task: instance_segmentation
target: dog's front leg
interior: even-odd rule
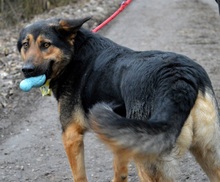
[[[86,174],[85,170],[84,155],[84,146],[83,139],[84,129],[78,124],[80,123],[76,123],[72,122],[74,123],[69,124],[65,130],[64,131],[62,135],[63,142],[66,153],[70,164],[74,179],[74,182],[87,182]]]

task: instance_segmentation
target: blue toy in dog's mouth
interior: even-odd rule
[[[25,79],[20,82],[20,89],[25,92],[27,92],[31,90],[32,88],[36,88],[40,87],[44,85],[46,81],[46,75],[44,74],[45,75],[41,75],[34,77],[30,77]]]

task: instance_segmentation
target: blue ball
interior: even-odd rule
[[[30,90],[34,87],[41,87],[46,81],[46,75],[44,74],[45,75],[41,75],[34,77],[30,77],[25,79],[20,82],[20,89],[25,92],[31,91]]]

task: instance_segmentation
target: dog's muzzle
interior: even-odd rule
[[[22,68],[22,71],[25,77],[28,77],[33,76],[36,68],[35,65],[34,65],[31,63],[25,63]]]

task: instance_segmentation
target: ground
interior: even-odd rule
[[[220,24],[217,7],[214,1],[208,0],[170,0],[156,1],[150,0],[144,1],[136,0],[119,16],[109,25],[99,33],[113,40],[118,43],[136,50],[150,50],[155,49],[160,50],[177,52],[188,56],[203,66],[206,70],[211,78],[218,102],[220,101],[220,84],[219,80],[220,76]],[[23,93],[17,89],[7,89],[7,97],[0,101],[5,105],[0,117],[1,121],[0,129],[1,133],[0,158],[0,181],[8,182],[19,181],[31,181],[50,182],[71,181],[72,179],[69,167],[61,141],[61,131],[58,118],[56,102],[53,97],[40,97],[37,89],[28,93]],[[112,156],[108,149],[100,142],[96,138],[92,133],[87,133],[85,137],[85,145],[86,165],[89,182],[109,182],[112,177]],[[184,159],[180,160],[179,182],[207,182],[208,180],[205,174],[194,161],[193,157],[187,154]],[[14,81],[10,84],[10,78],[7,74],[11,72],[11,63],[8,71],[0,72],[0,76],[7,76],[0,81],[4,83],[5,87],[1,86],[1,90],[9,85],[17,84],[19,80]],[[130,182],[136,182],[138,180],[134,166],[131,163],[129,174]],[[9,59],[18,60],[15,45],[12,50],[9,46]],[[16,37],[11,36],[0,40],[5,40],[5,45],[16,44]],[[68,12],[71,12],[71,6],[64,8],[62,15],[68,16]],[[16,67],[12,75],[20,74],[15,61],[12,65]],[[1,58],[0,66],[8,64],[4,62],[5,58]],[[13,35],[18,33],[18,29],[10,30]],[[8,52],[4,49],[0,56]],[[84,9],[84,14],[91,9]],[[0,36],[3,36],[4,32],[2,30]],[[53,16],[53,12],[49,15]]]

